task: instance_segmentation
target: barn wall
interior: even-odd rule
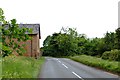
[[[37,47],[37,55],[40,56],[40,44],[39,46],[40,43],[39,38],[39,34],[37,34],[37,44],[38,42]]]
[[[33,39],[29,40],[25,41],[27,42],[20,42],[21,46],[23,44],[27,45],[24,47],[26,51],[27,52],[23,54],[24,56],[35,57],[37,58],[40,54],[39,45],[39,34],[30,34],[29,36]],[[15,51],[14,50],[14,54],[18,56],[17,52]],[[9,39],[8,39],[5,41],[9,43]],[[15,42],[18,42],[16,41],[18,40],[14,39]]]
[[[36,34],[32,35],[32,56],[34,57],[38,57],[40,52],[39,49],[39,34]]]
[[[31,40],[29,40],[25,42],[21,42],[21,43],[27,45],[25,47],[26,53],[24,53],[24,56],[31,56],[32,53],[31,48]]]

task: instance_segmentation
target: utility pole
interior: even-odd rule
[[[118,27],[120,27],[120,0],[118,3]]]

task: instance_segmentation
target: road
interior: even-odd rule
[[[66,58],[58,58],[46,57],[46,61],[42,68],[41,75],[38,77],[43,78],[62,78],[67,79],[67,78],[71,79],[70,78],[74,79],[83,80],[119,80],[117,75],[112,74],[98,69],[90,67],[80,63],[74,61]]]

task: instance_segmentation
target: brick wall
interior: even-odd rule
[[[23,54],[24,56],[35,57],[37,58],[40,54],[39,43],[39,34],[30,34],[29,36],[33,39],[29,40],[25,41],[27,42],[21,42],[20,45],[25,44],[27,46],[24,47],[26,51],[27,52]],[[9,39],[8,39],[5,41],[9,43]],[[14,53],[16,55],[18,55],[15,50]],[[14,39],[15,42],[18,42],[16,41],[18,40]]]
[[[39,34],[34,34],[30,35],[32,38],[32,40],[28,40],[26,43],[25,41],[26,47],[25,49],[28,51],[25,53],[25,55],[33,57],[38,57],[40,53],[39,48]]]

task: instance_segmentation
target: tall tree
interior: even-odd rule
[[[2,56],[4,57],[9,55],[13,53],[13,52],[17,52],[19,55],[23,55],[21,54],[25,53],[24,45],[25,47],[24,43],[22,46],[20,43],[21,41],[24,42],[30,39],[29,35],[24,33],[28,32],[30,32],[28,33],[32,32],[32,30],[28,28],[19,28],[18,23],[17,25],[16,19],[13,19],[9,21],[6,21],[4,16],[3,15],[4,13],[2,9],[0,7],[0,23],[2,23],[2,25],[0,25],[0,30],[1,28],[0,32],[1,38],[1,43],[0,44],[2,44],[2,47],[0,48],[2,52]]]
[[[116,35],[117,40],[117,44],[118,42],[117,46],[119,50],[120,48],[120,27],[116,29],[116,33],[117,37]]]
[[[104,38],[105,46],[106,50],[110,51],[111,50],[115,48],[115,46],[116,34],[113,32],[107,33],[109,32],[107,32]]]
[[[77,39],[76,41],[77,35],[77,31],[76,33],[75,29],[70,28],[66,29],[62,28],[63,29],[59,32],[61,33],[55,33],[50,37],[49,35],[44,41],[44,53],[43,51],[44,54],[42,55],[47,54],[49,55],[52,56],[50,55],[55,56],[60,56],[58,57],[63,56],[75,55],[73,54],[77,53],[77,45],[78,47],[77,43]]]

